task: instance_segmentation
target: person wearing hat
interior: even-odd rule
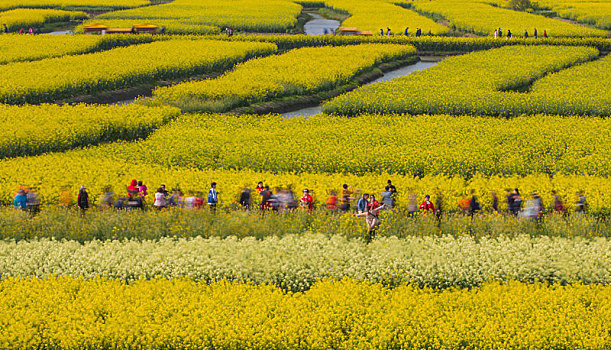
[[[88,194],[85,186],[81,186],[79,192],[77,199],[77,204],[78,208],[82,210],[83,214],[89,207]]]
[[[27,197],[24,190],[23,189],[19,189],[17,194],[14,198],[13,205],[15,209],[20,209],[25,210],[27,207]]]
[[[303,195],[300,199],[301,206],[308,209],[308,211],[312,212],[313,208],[313,199],[311,195],[310,194],[308,189],[304,189],[303,191]]]

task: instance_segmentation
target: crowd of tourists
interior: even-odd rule
[[[185,194],[179,189],[167,190],[165,185],[161,185],[150,195],[148,187],[143,182],[133,179],[126,187],[124,194],[117,196],[108,185],[104,190],[97,207],[101,209],[134,210],[143,210],[150,207],[160,211],[171,207],[196,210],[208,209],[214,212],[219,204],[219,193],[216,182],[212,182],[206,196],[201,192],[190,191]],[[331,190],[322,206],[325,210],[332,212],[351,212],[356,217],[365,217],[369,240],[374,237],[377,227],[381,224],[379,215],[381,211],[395,209],[399,193],[397,189],[389,179],[377,199],[375,193],[363,193],[358,189],[354,190],[347,184],[343,184],[340,191]],[[297,198],[291,186],[285,188],[277,187],[272,191],[269,186],[260,181],[253,191],[245,186],[238,197],[231,200],[231,204],[226,208],[240,210],[258,210],[262,212],[288,212],[302,210],[312,213],[317,205],[313,193],[310,189],[303,189],[301,197]],[[524,200],[518,188],[506,191],[506,214],[512,216],[540,223],[547,211],[567,215],[569,210],[557,192],[552,191],[552,199],[550,207],[546,208],[541,197],[536,193],[531,193],[529,199]],[[421,201],[409,188],[407,197],[407,216],[412,217],[419,215],[433,215],[439,222],[446,211],[444,197],[439,191],[435,191],[435,203],[427,193]],[[499,213],[499,200],[495,192],[490,192],[490,199],[484,208],[473,189],[470,194],[458,202],[459,210],[472,217],[479,212]],[[14,198],[13,203],[14,208],[27,211],[34,215],[40,211],[41,199],[35,189],[20,188]],[[86,187],[81,185],[76,200],[76,206],[83,215],[93,206]],[[69,208],[74,206],[72,194],[69,187],[61,188],[59,199],[59,206]],[[578,213],[586,213],[588,205],[585,195],[579,192],[574,210]],[[448,208],[451,212],[457,208]]]
[[[151,194],[147,185],[134,179],[127,185],[124,193],[115,194],[110,186],[104,187],[97,208],[130,209],[143,209],[150,207],[159,210],[171,207],[191,209],[215,209],[219,204],[219,193],[216,182],[212,182],[206,196],[203,192],[190,191],[185,194],[182,190],[176,188],[168,191],[163,183]],[[317,201],[312,190],[303,188],[301,198],[296,196],[292,186],[271,188],[260,181],[253,190],[245,186],[237,198],[231,198],[229,207],[237,209],[284,212],[299,209],[311,212],[315,209]],[[364,193],[359,189],[354,190],[347,184],[343,184],[340,191],[331,190],[321,206],[329,211],[348,212],[354,211],[358,215],[364,215],[369,211],[390,210],[395,208],[399,192],[389,179],[377,198],[375,193]],[[495,192],[490,192],[490,198],[483,208],[474,190],[458,202],[458,208],[445,208],[446,202],[439,190],[434,192],[435,202],[428,194],[421,200],[408,188],[406,214],[413,217],[416,213],[441,215],[447,209],[451,211],[458,209],[469,216],[481,212],[499,212],[499,200]],[[506,189],[506,210],[509,215],[538,219],[547,211],[567,214],[567,208],[560,196],[553,190],[551,205],[546,208],[541,197],[533,191],[525,201],[518,189]],[[16,193],[13,203],[15,208],[36,212],[40,210],[41,200],[35,188],[22,187]],[[73,196],[69,187],[62,188],[59,195],[58,204],[64,207],[75,206],[84,212],[92,206],[86,186],[81,186],[74,204]],[[587,212],[587,201],[584,193],[579,193],[575,207],[577,212]]]

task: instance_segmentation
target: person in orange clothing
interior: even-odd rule
[[[331,190],[330,193],[329,197],[327,199],[326,204],[326,208],[329,210],[336,210],[337,208],[337,194],[335,190]]]
[[[425,198],[424,202],[419,206],[419,209],[423,211],[423,214],[425,214],[430,211],[433,213],[435,213],[435,208],[433,204],[430,200],[430,195],[426,195]]]

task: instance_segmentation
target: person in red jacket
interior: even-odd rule
[[[430,195],[426,195],[425,197],[425,201],[419,206],[419,209],[423,211],[423,214],[425,214],[430,211],[433,213],[435,213],[435,209],[433,204],[430,200]]]
[[[311,212],[312,212],[313,208],[313,199],[311,195],[310,194],[308,189],[304,189],[303,191],[303,195],[300,200],[301,206]]]

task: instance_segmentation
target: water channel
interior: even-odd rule
[[[304,24],[304,30],[305,34],[310,35],[320,35],[329,34],[331,31],[334,32],[339,28],[340,22],[336,20],[328,19],[324,17],[317,13],[308,13],[313,19]],[[325,30],[327,31],[325,34]]]
[[[425,61],[420,61],[414,64],[410,65],[394,70],[387,72],[381,77],[365,85],[384,82],[405,76],[414,72],[426,69],[435,66],[439,61],[431,61],[427,60]],[[301,109],[294,111],[281,114],[280,116],[284,118],[294,118],[296,117],[305,118],[323,113],[321,112],[322,105],[311,107]]]

